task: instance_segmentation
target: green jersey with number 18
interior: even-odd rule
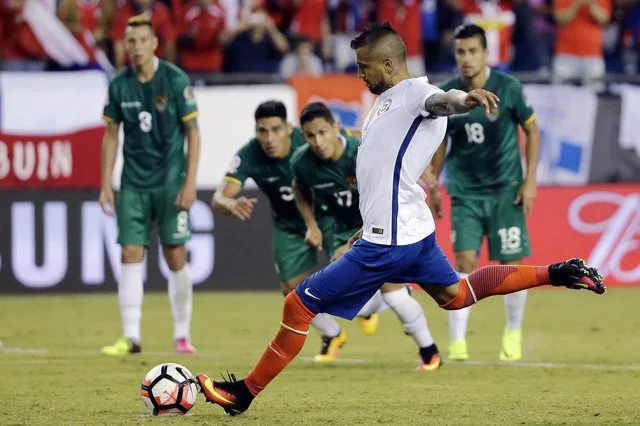
[[[178,67],[162,60],[155,59],[155,73],[151,80],[145,83],[140,82],[132,68],[128,67],[116,74],[110,82],[103,117],[109,123],[122,123],[124,133],[123,160],[121,187],[148,190],[183,184],[186,172],[186,161],[184,151],[185,132],[183,123],[197,116],[198,108],[190,83],[189,77]]]
[[[449,117],[447,131],[451,144],[449,153],[446,160],[447,182],[448,192],[453,196],[463,196],[469,198],[483,198],[498,195],[504,188],[520,186],[523,179],[523,173],[518,138],[518,125],[527,124],[536,118],[531,105],[527,102],[520,82],[513,77],[492,69],[484,88],[496,94],[500,100],[498,111],[487,117],[483,108],[476,108],[466,113]],[[444,90],[456,89],[469,91],[459,75],[439,86]]]

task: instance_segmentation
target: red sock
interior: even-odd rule
[[[548,266],[499,265],[494,265],[481,268],[473,272],[466,278],[461,279],[459,284],[460,288],[458,294],[448,302],[439,306],[448,310],[457,310],[471,305],[480,300],[493,295],[503,295],[517,292],[518,291],[551,283],[548,271]]]
[[[315,315],[307,308],[294,290],[285,299],[281,326],[274,340],[270,343],[257,363],[244,380],[249,391],[255,396],[265,388],[297,355],[303,347],[311,322]]]

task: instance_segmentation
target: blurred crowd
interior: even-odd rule
[[[33,70],[73,68],[73,47],[81,46],[87,53],[90,65],[106,61],[118,69],[127,64],[123,41],[127,19],[138,14],[149,14],[160,41],[157,55],[191,72],[311,74],[354,70],[353,55],[349,48],[350,39],[373,20],[389,21],[405,40],[412,72],[417,75],[427,72],[450,72],[455,66],[453,55],[453,29],[464,22],[474,22],[487,31],[491,65],[505,70],[550,73],[560,78],[596,78],[606,72],[633,74],[637,71],[640,28],[640,2],[636,0],[0,0],[0,38],[3,70]]]

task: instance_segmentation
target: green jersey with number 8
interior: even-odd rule
[[[515,78],[500,72],[491,70],[484,88],[496,94],[500,100],[498,111],[487,117],[483,108],[475,108],[467,113],[449,117],[447,133],[451,141],[450,150],[446,160],[447,180],[447,190],[453,196],[461,196],[475,198],[491,197],[499,194],[506,189],[520,186],[523,180],[523,173],[518,138],[518,126],[535,120],[535,114],[530,104],[526,101],[522,86]],[[440,86],[443,90],[457,89],[465,91],[469,91],[459,75],[447,81]]]
[[[123,124],[124,137],[121,187],[144,190],[150,190],[166,187],[182,186],[186,173],[186,163],[184,151],[185,132],[183,123],[197,116],[198,110],[188,76],[176,66],[161,60],[156,60],[155,74],[151,80],[145,83],[140,82],[132,68],[128,67],[117,74],[109,83],[108,94],[104,109],[103,118],[110,123]]]

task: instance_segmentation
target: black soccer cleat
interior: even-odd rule
[[[602,276],[600,276],[597,269],[586,265],[584,260],[577,258],[573,258],[563,262],[550,265],[548,270],[552,285],[557,286],[564,286],[570,289],[580,290],[585,289],[591,290],[597,294],[603,294],[606,288],[602,281]]]
[[[223,376],[224,381],[214,381],[205,374],[199,373],[196,377],[201,392],[205,395],[206,401],[215,404],[220,405],[226,413],[232,416],[240,415],[248,409],[254,397],[249,390],[243,380],[238,381],[233,374],[229,373],[226,380]]]

